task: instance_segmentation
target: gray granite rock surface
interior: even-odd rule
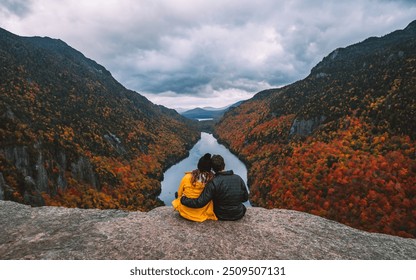
[[[282,259],[290,260],[305,259],[416,259],[416,239],[409,239],[357,230],[339,223],[301,212],[277,209],[249,208],[244,218],[239,221],[208,221],[201,223],[192,222],[184,219],[174,212],[172,207],[160,207],[148,212],[128,212],[117,210],[74,209],[57,207],[32,207],[8,201],[0,201],[0,259],[86,259],[90,260],[101,259],[127,259],[131,260],[148,259]]]

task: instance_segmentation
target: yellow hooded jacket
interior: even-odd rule
[[[214,220],[218,220],[214,212],[213,207],[213,201],[211,201],[207,204],[201,208],[190,208],[186,206],[181,204],[180,200],[183,194],[184,195],[189,198],[198,198],[202,192],[205,186],[202,182],[198,181],[192,186],[192,173],[187,171],[182,179],[180,185],[178,189],[178,198],[172,201],[173,207],[178,211],[180,215],[186,219],[198,222],[202,222],[208,219]]]

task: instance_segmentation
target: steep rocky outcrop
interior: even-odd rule
[[[295,211],[278,209],[268,210],[261,208],[248,208],[247,214],[242,220],[234,222],[222,221],[208,221],[201,223],[191,222],[182,218],[170,207],[159,207],[149,212],[128,212],[117,210],[90,210],[50,207],[42,207],[36,208],[8,201],[0,201],[0,259],[416,259],[416,239],[408,239],[381,234],[363,232],[323,218]]]
[[[308,136],[325,121],[325,116],[319,116],[321,117],[316,117],[311,119],[305,120],[300,119],[302,120],[295,119],[290,129],[290,135],[295,135]]]
[[[5,188],[7,187],[9,186],[7,186],[2,173],[0,171],[0,200],[4,200],[4,196]]]

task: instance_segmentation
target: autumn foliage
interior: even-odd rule
[[[256,205],[271,208],[284,208],[302,211],[328,218],[363,230],[415,238],[416,234],[416,79],[416,23],[404,30],[395,32],[382,38],[373,38],[347,48],[335,51],[314,68],[306,79],[280,89],[269,90],[258,93],[254,98],[227,113],[216,127],[216,133],[220,140],[244,160],[249,168],[250,200]]]
[[[105,68],[84,56],[61,41],[48,38],[23,38],[0,29],[0,178],[5,198],[33,205],[52,205],[88,208],[115,208],[131,210],[148,210],[163,204],[157,197],[160,191],[160,182],[165,169],[187,155],[188,151],[199,138],[199,133],[193,124],[172,110],[153,104],[138,93],[128,90],[118,83]]]

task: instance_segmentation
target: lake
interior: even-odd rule
[[[225,164],[225,170],[232,170],[242,178],[247,186],[247,170],[245,164],[242,162],[223,145],[219,144],[216,138],[211,134],[203,132],[201,134],[201,138],[190,151],[189,157],[181,161],[167,170],[164,174],[164,179],[161,183],[161,193],[159,197],[167,206],[171,206],[171,203],[174,199],[174,195],[178,188],[182,178],[187,171],[191,171],[197,168],[198,160],[206,153],[210,153],[211,155],[218,154],[224,158]],[[246,202],[245,205],[250,206],[250,202]]]

